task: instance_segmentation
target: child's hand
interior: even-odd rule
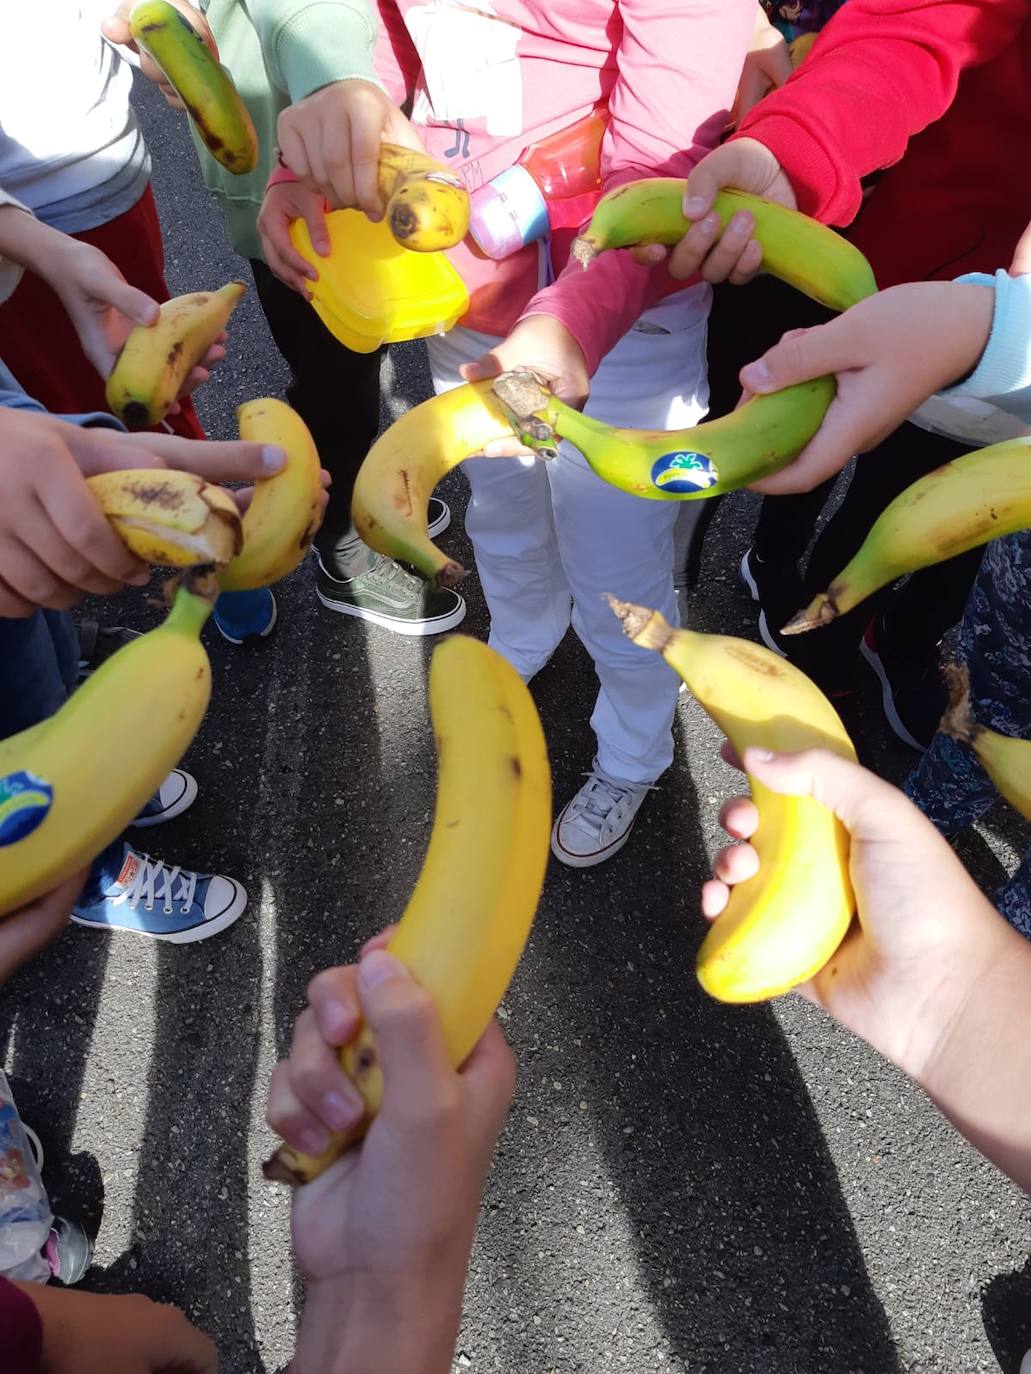
[[[83,869],[51,891],[15,911],[0,917],[0,984],[4,983],[24,963],[58,935],[67,924],[73,907],[88,874],[88,869]]]
[[[769,91],[784,84],[793,71],[792,63],[787,44],[782,34],[770,21],[762,4],[756,4],[753,31],[744,63],[731,115],[731,124],[736,126]]]
[[[489,379],[516,368],[528,368],[547,379],[554,394],[572,406],[582,408],[589,394],[590,380],[583,351],[570,331],[555,317],[545,314],[536,314],[519,321],[505,340],[475,362],[461,366],[461,374],[466,381]],[[484,453],[493,457],[530,455],[529,451],[514,438],[488,443]]]
[[[358,208],[377,221],[384,212],[376,178],[382,141],[421,150],[423,145],[410,123],[378,85],[362,79],[352,78],[332,83],[284,110],[278,118],[278,141],[283,160],[308,189],[326,198],[333,208]]]
[[[858,918],[829,964],[799,991],[920,1081],[948,1036],[950,1023],[963,1006],[968,988],[998,956],[998,943],[1013,935],[974,884],[945,840],[901,792],[858,765],[822,749],[784,756],[750,748],[743,759],[747,771],[775,793],[811,796],[831,809],[851,834],[850,873],[857,900]],[[702,887],[702,913],[718,920],[733,886],[758,873],[758,854],[749,844],[741,844],[722,850],[714,864],[715,877]],[[734,839],[748,840],[758,828],[758,812],[750,798],[735,798],[722,807],[721,824]],[[728,746],[724,746],[726,760],[740,766]]]
[[[32,1301],[40,1316],[43,1336],[41,1369],[48,1374],[162,1374],[218,1374],[218,1353],[211,1340],[191,1324],[178,1308],[154,1302],[141,1294],[107,1295],[19,1282],[15,1286]]]
[[[748,211],[737,211],[721,235],[718,216],[710,214],[717,192],[728,186],[771,199],[791,209],[798,208],[794,190],[776,158],[765,146],[752,138],[733,139],[710,152],[697,164],[687,179],[683,207],[685,216],[693,225],[672,251],[657,243],[633,249],[635,260],[648,267],[660,262],[669,254],[669,274],[678,279],[687,279],[699,273],[707,282],[716,283],[728,280],[737,286],[749,282],[761,269],[762,255],[760,244],[753,238],[755,219]]]
[[[169,107],[179,110],[186,110],[184,103],[161,69],[149,54],[141,51],[133,39],[129,27],[129,16],[136,0],[122,0],[109,18],[102,22],[101,31],[112,44],[122,46],[139,55],[140,70],[144,77],[157,86]],[[170,0],[174,7],[180,11],[195,30],[199,32],[214,57],[218,60],[218,51],[213,34],[204,15],[186,0]]]
[[[291,1374],[321,1374],[333,1368],[375,1368],[386,1374],[436,1374],[450,1369],[470,1249],[486,1173],[514,1088],[514,1061],[497,1025],[492,1024],[459,1072],[450,1067],[433,1004],[402,966],[373,941],[357,967],[329,969],[309,986],[309,1007],[297,1021],[290,1058],[276,1067],[270,1088],[268,1122],[298,1148],[308,1151],[325,1147],[329,1131],[345,1128],[361,1117],[361,1102],[339,1065],[336,1049],[355,1036],[361,1014],[376,1033],[384,1085],[383,1104],[363,1143],[294,1195],[293,1248],[309,1289]]]
[[[994,291],[969,283],[931,282],[895,286],[863,301],[826,324],[790,332],[761,358],[743,368],[739,376],[746,395],[771,392],[833,371],[839,388],[818,433],[791,465],[754,485],[755,490],[772,495],[809,490],[841,469],[853,455],[874,447],[932,394],[972,371],[985,347],[993,324]]]
[[[45,415],[0,407],[0,483],[5,497],[0,504],[0,616],[25,617],[41,607],[61,610],[77,603],[85,593],[110,594],[129,584],[143,586],[150,579],[147,567],[133,556],[102,513],[83,479],[95,473],[141,467],[169,467],[192,471],[210,481],[245,480],[271,476],[282,467],[286,457],[281,448],[246,442],[208,443],[155,434],[131,435],[104,428],[85,428]]]
[[[321,257],[329,254],[330,244],[326,218],[327,205],[323,194],[312,191],[300,182],[275,183],[266,190],[257,223],[265,260],[270,269],[282,282],[307,300],[312,298],[306,282],[318,280],[318,270],[297,252],[290,239],[289,229],[294,220],[302,217],[307,224],[313,248]]]

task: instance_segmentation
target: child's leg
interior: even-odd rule
[[[74,329],[58,297],[43,280],[26,271],[11,298],[0,306],[0,336],[3,340],[4,359],[27,392],[55,414],[66,414],[108,410],[104,382],[83,353]],[[163,303],[170,295],[165,279],[161,231],[152,191],[149,185],[140,200],[127,211],[105,224],[73,236],[100,249],[114,262],[128,282]],[[179,415],[168,416],[167,423],[177,434],[202,440],[205,436],[190,399],[185,398]]]
[[[25,619],[0,619],[0,738],[6,738],[45,720],[60,708],[75,683],[78,666],[77,639],[71,615],[67,612],[40,611]]]
[[[658,609],[672,624],[678,623],[673,580],[673,531],[679,504],[642,500],[618,491],[595,476],[577,450],[564,443],[558,460],[548,465],[556,527],[563,564],[574,597],[573,625],[595,662],[601,686],[591,723],[598,738],[597,765],[611,777],[637,783],[652,783],[673,760],[671,726],[679,684],[662,659],[629,643],[604,600],[605,592]],[[708,306],[708,288],[691,288],[660,303],[606,356],[593,380],[586,412],[611,424],[641,428],[679,429],[695,424],[706,414],[705,325]]]
[[[571,598],[557,547],[546,466],[537,459],[471,459],[461,465],[472,490],[464,524],[475,548],[477,571],[491,615],[490,645],[500,651],[526,679],[542,668],[569,628]],[[498,342],[495,338],[459,328],[445,336],[428,340],[433,384],[438,394],[461,384],[459,365],[476,359]]]

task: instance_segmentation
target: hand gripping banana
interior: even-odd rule
[[[830,376],[801,383],[772,394],[756,396],[730,415],[681,431],[650,431],[615,428],[570,407],[553,395],[528,371],[515,371],[496,378],[493,389],[523,441],[546,457],[552,456],[557,436],[574,443],[598,477],[627,493],[646,499],[683,501],[712,497],[746,486],[783,468],[797,456],[817,432],[836,391],[836,380]]]
[[[319,457],[310,433],[300,416],[284,402],[268,397],[247,402],[237,410],[240,439],[281,446],[288,456],[284,468],[272,477],[256,481],[253,497],[243,519],[243,549],[218,575],[223,590],[246,590],[264,586],[288,576],[305,556],[318,525],[322,487]]]
[[[242,548],[243,540],[240,514],[229,492],[190,473],[161,469],[132,469],[100,474],[86,479],[88,487],[121,538],[135,555],[154,566],[186,567],[228,563]]]
[[[717,193],[712,210],[720,216],[721,231],[737,211],[748,210],[755,218],[755,237],[761,246],[763,269],[831,309],[844,310],[878,291],[873,273],[863,254],[850,242],[810,217],[744,191],[725,189]],[[686,181],[673,178],[648,178],[624,184],[602,197],[585,232],[573,243],[572,254],[585,268],[601,251],[649,243],[676,244],[692,226],[681,211]]]
[[[164,0],[141,0],[131,11],[129,21],[130,31],[137,46],[152,57],[182,100],[199,135],[214,158],[231,173],[242,175],[252,172],[257,164],[258,139],[250,114],[227,69],[218,62],[201,36],[178,9]]]
[[[855,908],[848,867],[848,834],[832,812],[810,797],[780,796],[750,777],[753,798],[761,816],[753,842],[761,864],[756,876],[733,887],[726,910],[711,927],[698,953],[697,972],[700,983],[711,996],[725,1002],[752,1002],[775,997],[813,976],[835,952],[849,926]],[[815,747],[826,748],[853,760],[856,754],[835,709],[814,684],[786,660],[751,641],[672,629],[658,613],[609,597],[610,604],[634,643],[662,654],[741,756],[748,746],[792,752]]]
[[[470,211],[469,196],[461,182],[451,171],[424,153],[385,142],[381,146],[378,174],[378,184],[391,234],[401,246],[417,252],[432,252],[454,247],[464,238],[468,230]]]
[[[210,667],[199,637],[214,597],[181,587],[165,623],[114,653],[53,717],[30,729],[0,742],[0,916],[7,915],[49,891],[92,861],[134,818],[190,744],[203,718],[210,694]]]
[[[954,459],[912,484],[888,505],[872,527],[859,550],[833,582],[783,628],[785,635],[805,632],[845,614],[881,587],[908,573],[945,560],[993,539],[1031,526],[1031,436],[1006,441]]]
[[[949,707],[939,726],[942,732],[966,744],[972,749],[999,793],[1025,818],[1031,820],[1031,740],[1009,737],[982,725],[973,719],[969,698],[969,676],[966,666],[949,665],[945,670],[949,691]]]
[[[243,282],[230,282],[215,292],[198,292],[170,299],[160,307],[160,317],[153,326],[134,326],[116,361],[106,385],[106,400],[112,411],[132,430],[158,426],[175,403],[190,372],[201,360],[226,326],[227,321],[247,289]]]
[[[484,643],[462,636],[452,636],[434,651],[429,674],[429,706],[439,754],[439,782],[433,830],[420,878],[388,948],[430,994],[438,1010],[451,1063],[461,1064],[482,1034],[506,992],[528,937],[539,899],[547,861],[551,820],[550,771],[544,738],[532,699],[515,670]],[[310,1182],[365,1133],[368,1119],[352,1135],[338,1137],[320,1157],[307,1157],[284,1145],[265,1167],[266,1177],[294,1183]],[[366,1028],[340,1053],[343,1066],[363,1094],[370,1119],[378,1109],[382,1088],[374,1038]]]
[[[391,425],[376,441],[359,470],[352,498],[352,518],[357,532],[366,544],[387,556],[406,561],[442,585],[453,585],[466,574],[462,565],[447,556],[430,541],[427,531],[427,503],[437,483],[465,458],[480,452],[487,442],[512,436],[512,426],[493,394],[489,380],[464,384],[412,408]]]

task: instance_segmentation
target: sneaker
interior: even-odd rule
[[[466,603],[458,593],[448,588],[434,588],[424,579],[407,571],[392,559],[375,554],[367,571],[349,579],[339,579],[329,574],[319,554],[316,567],[316,590],[320,602],[329,609],[365,620],[404,635],[424,636],[442,633],[459,625],[466,615]]]
[[[85,617],[76,626],[79,644],[78,681],[84,680],[115,652],[140,636],[140,632],[123,627],[103,627],[95,620]]]
[[[184,770],[174,769],[164,780],[155,794],[146,804],[133,822],[135,827],[148,827],[171,820],[186,811],[196,798],[198,791],[196,780]]]
[[[435,538],[449,528],[451,521],[451,512],[449,506],[442,500],[436,497],[431,497],[428,504],[428,534],[431,539]]]
[[[270,635],[277,621],[278,614],[276,601],[270,589],[261,588],[250,591],[236,592],[223,592],[216,602],[213,614],[213,620],[222,637],[232,644],[241,645],[247,640],[264,638]]]
[[[637,813],[651,785],[612,779],[596,766],[587,775],[588,780],[566,805],[554,823],[551,842],[552,854],[566,865],[579,868],[593,866],[611,857],[625,845],[632,829]]]
[[[72,1286],[83,1278],[90,1266],[94,1251],[94,1243],[81,1225],[65,1217],[55,1216],[42,1252],[50,1268],[52,1278],[56,1278],[63,1286]]]
[[[885,632],[883,617],[877,616],[868,626],[859,646],[860,653],[876,674],[881,683],[883,712],[892,730],[904,743],[921,752],[929,746],[947,705],[947,691],[941,674],[937,650],[929,656],[926,650],[915,653],[893,649]]]
[[[247,902],[247,893],[239,883],[224,876],[202,874],[172,866],[132,848],[124,841],[121,866],[115,879],[95,884],[89,881],[70,918],[79,925],[135,932],[174,943],[187,943],[205,939],[226,929],[242,914]]]
[[[802,579],[795,564],[775,564],[760,559],[751,546],[742,557],[739,569],[739,580],[754,602],[759,603],[758,627],[760,637],[765,646],[782,657],[788,655],[778,630],[803,604],[804,599]],[[771,628],[771,618],[777,629]]]

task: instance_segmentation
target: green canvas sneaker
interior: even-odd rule
[[[452,589],[434,589],[422,578],[405,570],[394,560],[375,554],[367,571],[346,579],[334,576],[326,569],[321,553],[317,560],[315,581],[317,594],[322,604],[331,610],[362,619],[404,635],[425,636],[442,633],[456,627],[466,616],[466,602]]]

